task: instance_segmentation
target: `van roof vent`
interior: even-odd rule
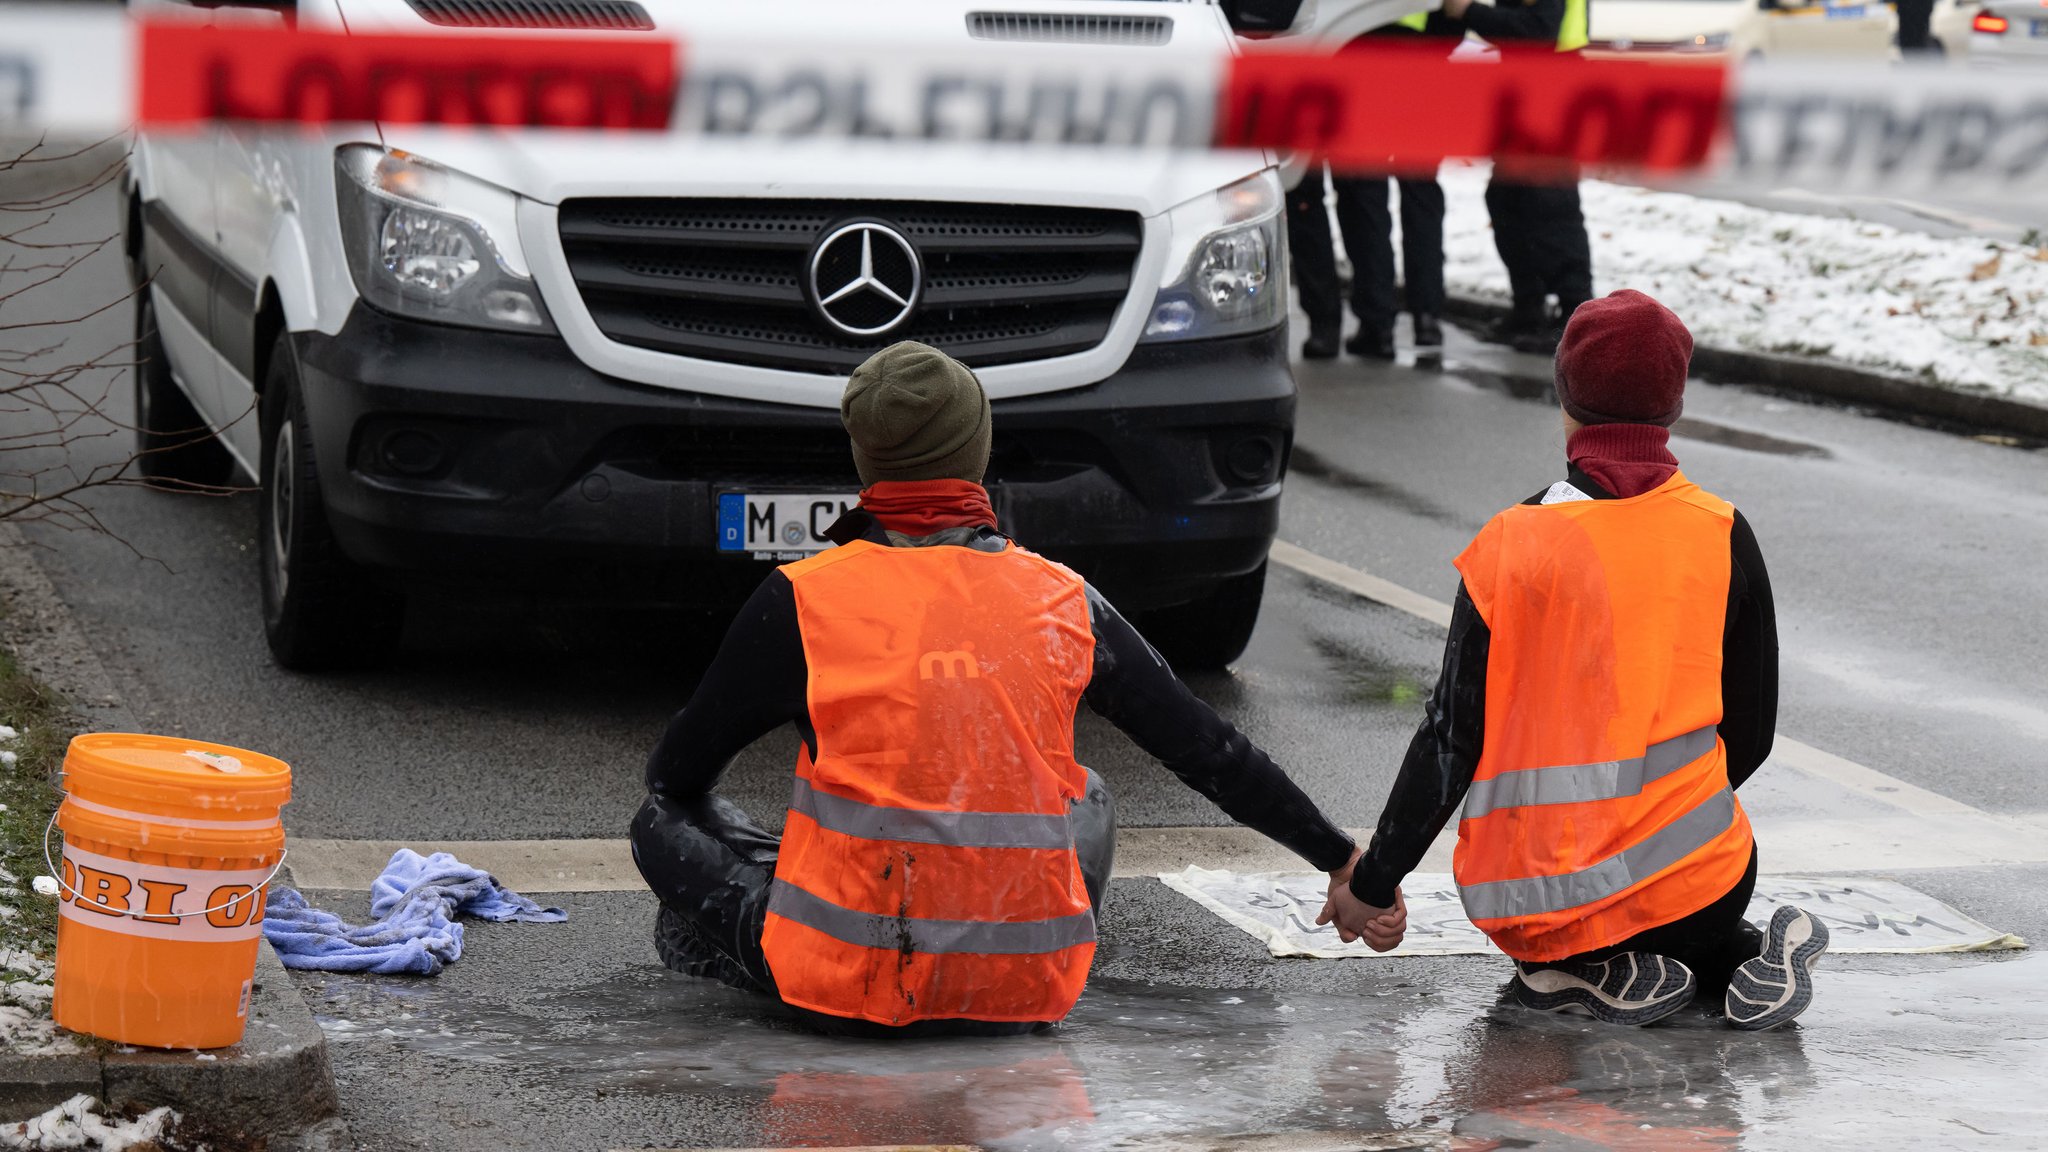
[[[407,0],[411,7],[430,23],[448,27],[632,31],[652,30],[655,26],[645,8],[634,0]]]
[[[1169,17],[1104,14],[974,11],[967,15],[968,32],[975,39],[1022,42],[1077,43],[1156,46],[1168,43],[1173,32],[1173,21]]]

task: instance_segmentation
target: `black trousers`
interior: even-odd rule
[[[1757,877],[1758,857],[1754,847],[1743,879],[1712,904],[1677,921],[1645,931],[1612,946],[1572,957],[1570,961],[1598,961],[1629,952],[1644,952],[1667,956],[1684,964],[1694,972],[1697,982],[1696,999],[1718,1001],[1723,997],[1735,967],[1762,954],[1763,933],[1745,917]]]
[[[1672,957],[1692,969],[1696,978],[1696,999],[1720,1002],[1735,968],[1762,953],[1763,934],[1745,915],[1757,879],[1758,855],[1754,845],[1744,876],[1717,901],[1679,920],[1644,931],[1617,944],[1575,956],[1566,961],[1600,961],[1626,952],[1646,952]],[[1754,771],[1754,767],[1742,772],[1730,771],[1730,788],[1738,790]]]
[[[1387,176],[1336,178],[1337,221],[1354,266],[1351,307],[1363,331],[1391,331],[1398,311]],[[1289,251],[1304,310],[1314,333],[1338,334],[1342,326],[1341,286],[1324,198],[1327,184],[1323,165],[1313,165],[1288,200]],[[1426,179],[1397,177],[1403,237],[1401,271],[1406,293],[1406,310],[1415,315],[1440,315],[1444,309],[1443,190],[1433,177]]]
[[[761,943],[780,839],[762,829],[735,804],[715,795],[686,802],[650,795],[636,815],[629,835],[635,862],[650,887],[668,908],[690,920],[701,942],[719,952],[746,977],[725,980],[737,988],[774,993],[775,982]],[[1072,814],[1077,853],[1087,892],[1099,919],[1114,861],[1115,805],[1103,781],[1090,769],[1085,797]],[[1035,1031],[1055,1022],[1027,1023],[937,1019],[898,1027],[841,1018],[787,1006],[800,1020],[820,1031],[852,1036],[901,1038],[942,1035],[1010,1035]]]
[[[1931,31],[1931,22],[1934,0],[1897,0],[1896,7],[1898,22],[1898,43],[1902,52],[1927,52],[1933,50]]]
[[[1546,316],[1546,296],[1557,295],[1562,315],[1568,318],[1577,305],[1593,298],[1590,249],[1576,181],[1559,185],[1525,184],[1506,179],[1496,172],[1485,193],[1497,250],[1508,273],[1516,319],[1527,326],[1541,322]]]

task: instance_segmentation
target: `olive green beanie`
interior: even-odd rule
[[[905,340],[877,352],[852,373],[840,403],[842,422],[851,439],[854,460],[862,482],[961,479],[981,483],[991,454],[991,406],[976,376],[966,365],[927,345]]]

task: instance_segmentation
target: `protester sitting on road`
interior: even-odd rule
[[[1074,760],[1075,710],[1083,700],[1231,817],[1270,836],[1341,882],[1358,850],[1264,752],[1190,693],[1148,643],[1081,577],[1016,545],[1000,532],[982,479],[991,453],[991,407],[974,372],[939,351],[910,341],[881,350],[852,374],[840,407],[864,493],[827,535],[840,546],[773,572],[741,611],[687,706],[672,720],[646,766],[650,794],[631,825],[636,864],[661,901],[655,943],[669,968],[776,995],[812,1026],[852,1034],[1020,1033],[1061,1020],[1086,985],[1114,849],[1113,805],[1102,780]],[[712,789],[737,752],[788,722],[802,738],[784,836],[768,835]]]
[[[1568,477],[1494,517],[1455,562],[1463,580],[1456,597],[1443,669],[1368,849],[1348,884],[1334,882],[1320,920],[1384,952],[1405,935],[1405,904],[1398,886],[1462,802],[1454,870],[1467,914],[1517,965],[1514,996],[1532,1009],[1582,1011],[1614,1024],[1645,1024],[1667,1017],[1698,995],[1721,998],[1728,1022],[1741,1029],[1769,1029],[1799,1016],[1811,999],[1810,967],[1829,941],[1824,924],[1797,907],[1779,907],[1763,934],[1744,918],[1758,871],[1751,826],[1733,792],[1765,761],[1774,739],[1778,648],[1770,587],[1755,536],[1739,511],[1686,479],[1667,447],[1669,426],[1679,417],[1693,340],[1679,318],[1648,296],[1627,289],[1581,307],[1571,318],[1554,364],[1567,441]]]

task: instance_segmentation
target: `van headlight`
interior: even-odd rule
[[[1143,340],[1152,341],[1211,338],[1266,330],[1279,324],[1286,316],[1286,269],[1281,218],[1285,198],[1276,169],[1268,169],[1168,211],[1170,249],[1165,275],[1148,318]]]
[[[338,206],[348,264],[360,295],[379,308],[408,317],[452,324],[530,332],[553,331],[517,239],[516,194],[407,154],[366,144],[350,144],[336,152]]]

